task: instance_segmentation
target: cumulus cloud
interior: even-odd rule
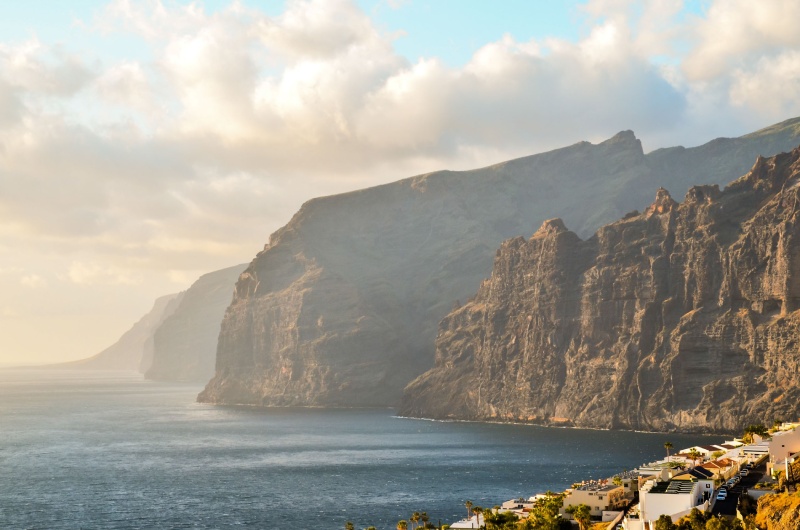
[[[747,69],[735,69],[731,75],[730,99],[732,104],[756,110],[766,115],[777,116],[781,115],[790,116],[800,115],[800,100],[797,96],[800,92],[800,49],[798,49],[760,58],[754,65]]]
[[[779,54],[782,49],[800,47],[800,33],[795,22],[800,19],[800,4],[793,0],[763,0],[755,3],[744,0],[715,0],[709,7],[706,16],[695,21],[694,30],[696,41],[684,60],[684,69],[691,80],[712,81],[719,77],[725,77],[732,69],[748,69],[764,57]]]

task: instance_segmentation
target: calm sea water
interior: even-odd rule
[[[677,448],[721,439],[710,437],[539,428],[530,426],[436,422],[395,418],[392,410],[253,409],[209,406],[193,402],[200,387],[148,382],[136,374],[0,369],[0,528],[73,529],[185,528],[340,529],[351,519],[359,529],[371,525],[387,530],[416,510],[429,512],[433,521],[452,522],[466,515],[464,500],[490,507],[512,497],[527,496],[550,489],[562,490],[578,479],[601,478],[662,456],[667,439]]]

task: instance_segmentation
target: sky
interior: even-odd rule
[[[470,169],[587,140],[597,142],[631,128],[647,150],[676,145],[698,145],[719,136],[736,136],[800,115],[800,2],[789,0],[628,1],[327,0],[239,1],[30,0],[4,3],[0,20],[0,365],[57,362],[88,357],[108,346],[150,309],[156,297],[184,290],[203,273],[250,261],[269,238],[307,199],[375,185],[438,169]]]

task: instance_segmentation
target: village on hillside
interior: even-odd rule
[[[531,515],[548,505],[555,519],[570,521],[582,530],[657,530],[670,527],[667,518],[674,524],[698,511],[706,516],[743,520],[755,512],[755,501],[761,496],[778,492],[799,480],[795,460],[800,464],[800,422],[777,423],[768,431],[762,426],[750,426],[743,437],[725,441],[721,444],[689,447],[673,452],[671,442],[665,442],[666,455],[664,459],[600,480],[589,480],[576,484],[562,493],[545,492],[530,497],[509,500],[490,510],[476,508],[473,515],[444,527],[451,529],[505,528],[494,521],[531,519]]]

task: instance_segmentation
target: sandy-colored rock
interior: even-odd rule
[[[800,530],[800,494],[795,493],[793,494],[785,494],[765,495],[759,498],[758,503],[758,509],[756,517],[756,525],[763,530]]]
[[[556,221],[547,221],[531,238],[507,240],[498,251],[492,274],[470,302],[450,313],[441,323],[436,341],[436,366],[407,386],[400,414],[421,417],[527,421],[604,428],[736,432],[746,424],[800,416],[800,216],[800,148],[768,159],[759,157],[749,173],[721,191],[716,185],[691,187],[681,205],[660,188],[653,203],[643,211],[601,228],[585,241]]]

